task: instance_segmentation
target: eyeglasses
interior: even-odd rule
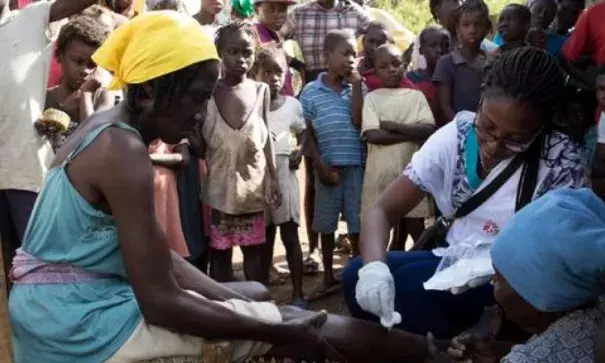
[[[477,135],[488,142],[492,142],[497,141],[501,143],[509,150],[515,153],[521,153],[529,149],[529,148],[539,136],[543,130],[542,126],[531,139],[527,142],[522,143],[510,140],[505,139],[494,135],[477,124],[477,120],[478,116],[476,116],[473,122],[473,127]]]

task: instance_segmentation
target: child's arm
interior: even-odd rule
[[[455,112],[452,107],[452,95],[451,86],[448,84],[439,84],[437,92],[438,100],[438,105],[440,113],[445,117],[446,123],[454,119],[455,115]]]
[[[267,203],[273,208],[278,208],[281,204],[281,192],[279,186],[279,182],[276,168],[273,141],[272,137],[270,135],[264,147],[264,154],[266,161],[267,171],[270,178],[269,182],[270,194],[267,198]],[[265,126],[270,131],[269,121],[270,105],[271,100],[269,88],[264,85],[264,103],[263,110]]]
[[[363,85],[362,83],[363,79],[358,72],[354,71],[349,78],[352,85],[351,103],[352,105],[352,122],[357,128],[361,128],[362,122],[363,98]]]
[[[445,55],[438,60],[435,69],[432,80],[437,85],[437,100],[439,111],[444,118],[448,122],[454,119],[455,115],[452,105],[453,98],[452,91],[452,86],[455,81],[454,76],[455,70],[451,59],[451,55]]]
[[[327,162],[323,159],[319,151],[314,130],[311,121],[305,120],[307,125],[305,133],[303,137],[303,154],[311,159],[314,169],[315,169],[320,180],[324,185],[332,185],[334,184],[330,178],[331,169]]]
[[[167,154],[149,154],[153,165],[160,166],[168,168],[179,168],[184,167],[188,164],[190,159],[190,155],[186,144],[178,144],[173,149],[173,153]]]

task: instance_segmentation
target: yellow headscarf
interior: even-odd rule
[[[141,14],[123,25],[113,32],[103,45],[93,54],[92,59],[96,64],[112,73],[114,78],[109,88],[113,90],[124,88],[125,84],[139,84],[181,69],[198,62],[215,59],[219,59],[216,49],[212,40],[203,30],[199,23],[191,17],[172,11],[155,11]]]

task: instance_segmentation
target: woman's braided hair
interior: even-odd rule
[[[526,103],[543,116],[546,124],[555,123],[560,114],[562,101],[564,94],[564,75],[559,65],[554,58],[544,51],[533,47],[523,47],[505,53],[491,65],[487,73],[484,88],[484,93],[487,97],[494,92],[510,97],[521,103]]]

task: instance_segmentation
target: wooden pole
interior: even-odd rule
[[[7,290],[6,285],[6,277],[4,273],[4,265],[1,242],[0,244],[0,362],[5,363],[13,363],[12,354],[12,339],[9,321],[8,310]]]

